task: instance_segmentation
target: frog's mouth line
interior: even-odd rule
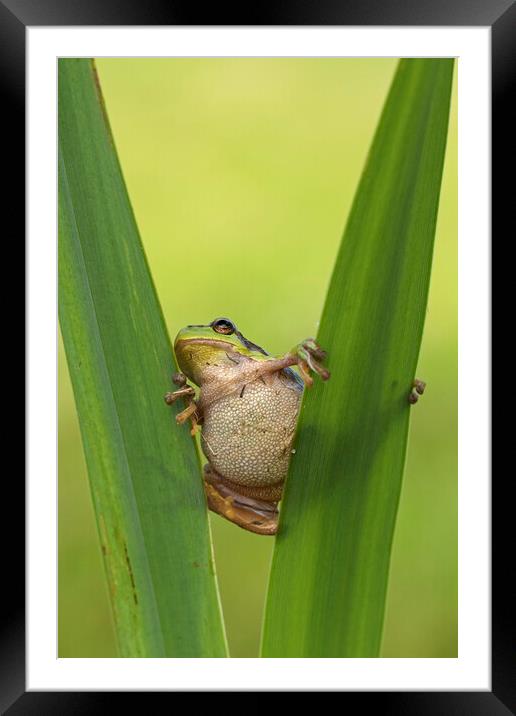
[[[196,344],[207,345],[218,347],[222,343],[230,346],[233,352],[238,351],[235,345],[222,339],[196,338],[182,338],[177,341],[177,345],[182,343],[195,342]],[[236,336],[244,348],[248,349],[250,351],[256,351],[266,356],[271,355],[261,347],[245,338],[238,330],[236,330],[232,335]],[[188,326],[192,328],[197,326]],[[206,326],[198,326],[202,328]]]
[[[220,348],[222,343],[224,346],[228,346],[234,353],[236,350],[236,346],[229,342],[222,340],[218,339],[196,338],[182,338],[177,341],[175,345],[179,346],[190,343],[212,346],[216,348]]]

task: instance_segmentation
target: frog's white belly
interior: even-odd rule
[[[275,484],[284,480],[287,473],[301,395],[301,391],[287,387],[280,379],[268,386],[258,380],[246,386],[242,396],[237,393],[220,400],[205,409],[201,440],[203,450],[211,465],[220,475],[236,483],[251,486],[262,486]]]

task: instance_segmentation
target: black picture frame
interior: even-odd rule
[[[505,243],[502,237],[514,223],[514,181],[505,181],[505,176],[513,176],[515,120],[509,88],[516,86],[516,3],[512,0],[412,0],[406,4],[398,0],[349,0],[339,3],[322,0],[309,0],[297,3],[287,0],[236,10],[219,4],[200,9],[192,4],[161,0],[125,1],[109,0],[0,0],[0,58],[4,139],[15,152],[9,169],[10,181],[5,194],[10,211],[20,221],[25,214],[25,28],[34,26],[171,25],[331,25],[388,26],[482,26],[492,28],[492,236]],[[509,494],[511,480],[492,477],[492,691],[404,692],[338,692],[345,708],[360,699],[358,706],[372,708],[383,714],[428,714],[500,716],[516,712],[515,610],[516,596],[509,583],[513,509]],[[112,692],[25,692],[25,657],[24,480],[11,478],[4,481],[4,502],[13,524],[8,545],[4,546],[4,574],[9,574],[8,589],[3,590],[2,630],[0,636],[0,708],[2,713],[19,714],[98,713],[113,707]],[[169,708],[176,693],[129,693],[133,708],[145,696],[166,698]]]

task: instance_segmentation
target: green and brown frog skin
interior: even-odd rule
[[[228,318],[219,318],[206,325],[191,325],[182,329],[175,338],[174,349],[180,372],[173,378],[179,389],[164,396],[169,405],[179,398],[184,398],[188,406],[175,417],[180,425],[190,418],[193,435],[201,425],[201,445],[208,462],[203,472],[208,505],[210,509],[243,528],[259,534],[272,535],[277,531],[278,509],[292,451],[292,444],[304,385],[312,385],[311,370],[327,381],[330,374],[322,365],[325,355],[313,339],[307,339],[282,356],[275,357],[245,338]],[[200,389],[196,400],[194,388],[187,384],[187,378]],[[295,365],[299,368],[299,375],[290,368]]]

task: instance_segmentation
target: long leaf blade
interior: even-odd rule
[[[334,270],[317,339],[328,352],[332,377],[327,385],[318,384],[305,396],[298,425],[296,449],[287,483],[271,571],[262,642],[263,657],[376,657],[380,647],[391,548],[406,449],[410,409],[407,398],[414,378],[422,334],[429,285],[435,229],[447,131],[453,64],[452,59],[413,59],[400,61],[353,205]]]
[[[175,371],[170,343],[125,188],[92,61],[80,59],[59,60],[59,317],[76,401],[121,656],[142,657],[225,657],[226,646],[215,577],[205,501],[194,444],[185,430],[178,430],[171,409],[162,401]]]

